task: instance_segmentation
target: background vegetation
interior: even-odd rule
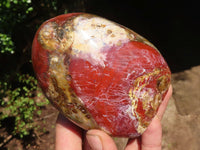
[[[11,137],[16,136],[22,138],[37,130],[38,127],[37,122],[34,121],[34,118],[39,117],[41,113],[41,107],[48,105],[48,101],[44,98],[37,102],[36,99],[39,99],[42,93],[38,86],[32,69],[31,58],[31,51],[32,41],[35,33],[40,24],[46,20],[52,17],[74,10],[80,11],[84,11],[84,0],[1,0],[0,3],[0,127],[6,123],[7,128],[10,128],[10,133]],[[0,141],[0,147],[2,146]]]

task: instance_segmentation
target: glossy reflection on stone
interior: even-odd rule
[[[56,108],[69,119],[84,129],[98,128],[114,136],[132,137],[136,137],[142,134],[148,126],[155,115],[169,87],[171,78],[171,74],[168,66],[164,59],[156,48],[147,40],[133,31],[125,27],[103,18],[91,14],[79,13],[73,13],[55,17],[42,24],[36,34],[33,42],[32,55],[33,65],[37,78],[44,93]]]

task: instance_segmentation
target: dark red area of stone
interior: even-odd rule
[[[129,116],[125,113],[129,106],[131,106],[131,100],[128,93],[135,79],[145,74],[151,73],[154,69],[158,68],[163,70],[159,76],[152,77],[150,83],[147,88],[154,89],[155,94],[157,92],[156,88],[156,82],[158,77],[167,74],[165,73],[170,73],[167,65],[165,61],[159,52],[153,48],[147,45],[140,42],[133,41],[123,45],[120,49],[116,50],[116,46],[103,52],[107,54],[107,58],[105,62],[105,67],[93,65],[87,61],[82,59],[75,58],[71,60],[69,71],[73,79],[71,85],[76,93],[78,97],[82,99],[86,107],[90,112],[98,124],[104,126],[108,129],[111,129],[112,134],[117,136],[122,135],[129,135],[137,132],[132,124],[137,124],[137,120],[131,120]],[[139,101],[137,110],[144,119],[145,116],[143,106],[141,101]],[[127,77],[128,75],[128,79],[124,79]],[[166,95],[164,93],[163,97]]]

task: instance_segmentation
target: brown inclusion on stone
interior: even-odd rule
[[[85,129],[96,128],[98,127],[96,123],[92,118],[90,113],[86,110],[84,105],[77,96],[73,90],[70,86],[71,80],[73,80],[68,70],[69,69],[71,50],[71,46],[73,39],[73,22],[69,19],[61,25],[54,22],[50,22],[44,25],[40,31],[38,36],[38,40],[42,47],[51,51],[49,54],[49,86],[45,93],[49,100],[59,109],[62,114],[80,126]]]
[[[162,95],[168,90],[169,86],[169,81],[168,83],[169,77],[169,76],[164,75],[160,76],[160,75],[163,70],[161,69],[155,69],[153,72],[146,74],[135,79],[134,83],[133,88],[130,89],[129,95],[132,100],[132,106],[134,111],[133,115],[138,118],[138,120],[139,124],[137,129],[138,133],[143,133],[150,123],[150,120],[155,116],[156,112],[162,101]],[[157,88],[156,86],[157,91],[153,92],[156,94],[154,95],[149,94],[147,86],[152,83],[154,79],[155,80],[157,81]],[[141,111],[139,107],[142,103],[142,108],[144,112],[144,114],[138,111],[138,109]],[[137,95],[137,94],[139,90],[141,94]],[[142,99],[140,98],[137,97],[142,97]]]

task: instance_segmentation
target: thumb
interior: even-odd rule
[[[117,150],[117,148],[114,141],[113,140],[109,135],[104,132],[100,130],[92,129],[93,130],[89,130],[86,134],[86,139],[89,146],[92,150]]]

